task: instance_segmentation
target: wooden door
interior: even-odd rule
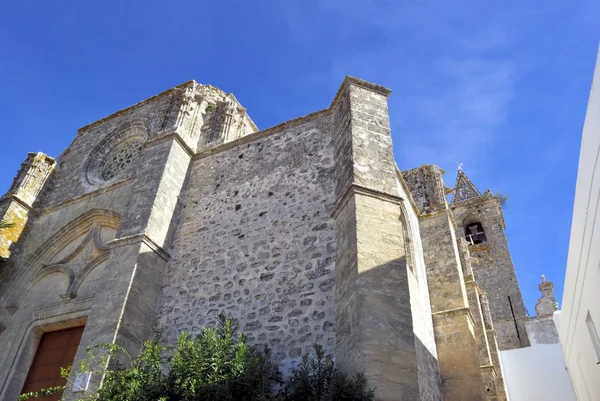
[[[60,376],[60,368],[65,368],[72,365],[83,331],[84,327],[77,327],[58,331],[44,333],[39,344],[32,364],[22,391],[22,393],[37,391],[56,386],[61,386],[66,384],[66,380]],[[59,392],[52,395],[36,399],[39,401],[59,401],[63,392]]]

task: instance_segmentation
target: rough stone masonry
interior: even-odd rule
[[[481,194],[461,170],[454,189],[444,186],[442,169],[430,164],[400,173],[394,160],[387,105],[388,89],[348,76],[328,108],[260,132],[235,97],[213,87],[190,81],[80,129],[72,144],[55,160],[43,154],[30,154],[22,165],[9,192],[0,199],[0,217],[16,224],[0,238],[0,399],[15,400],[34,366],[35,351],[44,333],[72,327],[85,327],[73,364],[85,356],[86,346],[114,341],[134,353],[155,326],[162,326],[171,343],[184,330],[193,334],[214,323],[220,312],[238,320],[252,344],[268,344],[283,371],[295,366],[316,341],[334,355],[340,368],[348,373],[365,372],[379,400],[506,400],[498,350],[527,346],[526,314],[508,251],[499,200],[489,193]],[[65,393],[67,401],[78,397],[70,386]],[[100,385],[101,377],[91,376],[90,388]],[[450,204],[445,195],[454,192]]]

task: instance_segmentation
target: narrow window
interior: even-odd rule
[[[487,239],[481,223],[477,222],[476,223],[472,223],[466,226],[465,231],[465,237],[467,241],[470,245],[483,243],[487,242]]]
[[[33,392],[56,386],[61,386],[66,384],[66,380],[60,376],[60,368],[65,368],[72,365],[83,331],[84,327],[78,327],[64,330],[45,333],[41,339],[22,391],[22,393]],[[62,393],[58,392],[46,397],[37,398],[41,401],[57,401],[61,399]]]
[[[594,323],[591,316],[590,312],[588,311],[586,318],[586,325],[592,341],[596,354],[598,361],[599,364],[600,362],[600,339]]]

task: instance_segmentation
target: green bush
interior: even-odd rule
[[[304,355],[299,366],[291,370],[288,378],[284,382],[279,370],[272,360],[268,347],[260,348],[249,347],[243,334],[237,334],[238,325],[233,321],[220,315],[218,326],[214,328],[206,328],[194,339],[186,333],[181,334],[174,349],[165,346],[160,333],[143,344],[138,357],[130,361],[125,350],[113,344],[98,345],[87,350],[89,356],[80,366],[79,371],[105,375],[103,385],[97,393],[86,394],[81,400],[108,401],[220,401],[361,401],[374,399],[374,392],[367,388],[366,378],[361,375],[349,378],[335,368],[331,355],[327,355],[321,346],[314,344],[314,356]],[[19,401],[42,396],[65,388],[60,387],[22,395]],[[64,369],[63,376],[68,378],[69,370]],[[94,371],[94,366],[107,367]]]
[[[248,346],[245,338],[242,334],[236,335],[237,325],[232,321],[220,315],[218,328],[206,328],[194,339],[184,332],[180,335],[173,355],[169,358],[165,358],[169,351],[158,338],[145,343],[137,359],[127,369],[121,368],[108,371],[102,388],[99,392],[98,401],[153,401],[162,399],[167,400],[195,401],[214,400],[271,400],[271,383],[280,380],[279,372],[276,366],[271,360],[269,349],[258,350]]]
[[[361,374],[350,378],[336,369],[331,355],[327,355],[320,345],[314,344],[314,356],[303,355],[301,363],[297,368],[292,369],[279,394],[278,401],[368,401],[374,399],[374,390],[368,389],[366,378]]]

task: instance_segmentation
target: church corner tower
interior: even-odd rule
[[[475,186],[463,171],[459,169],[450,205],[456,225],[457,235],[463,235],[470,253],[475,278],[480,288],[486,293],[489,304],[489,310],[497,336],[500,351],[530,346],[525,323],[529,319],[520,290],[505,233],[505,224],[500,199],[488,190],[482,194]]]

